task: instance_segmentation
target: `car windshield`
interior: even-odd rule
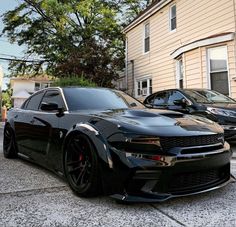
[[[115,90],[108,89],[94,88],[64,88],[64,94],[70,111],[71,110],[99,110],[116,109],[139,108],[144,108],[144,107],[140,102],[128,95],[123,92]]]
[[[187,94],[197,102],[200,103],[236,103],[234,100],[218,92],[210,90],[186,90],[185,93]]]

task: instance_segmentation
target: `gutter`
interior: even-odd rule
[[[174,0],[163,0],[161,1],[155,5],[142,15],[139,17],[138,17],[132,22],[124,29],[123,30],[123,31],[121,32],[126,33],[144,21],[150,17],[158,11],[168,4]]]

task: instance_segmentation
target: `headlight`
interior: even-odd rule
[[[207,107],[207,110],[212,113],[218,115],[220,115],[230,117],[236,117],[236,112],[234,111],[227,110],[218,108]]]
[[[140,137],[136,138],[127,138],[126,142],[132,143],[133,144],[137,144],[141,145],[142,144],[149,145],[160,146],[160,141],[159,137]]]
[[[158,152],[162,152],[161,146],[160,143],[160,138],[158,137],[134,137],[130,138],[126,138],[125,141],[110,141],[110,145],[115,148],[122,151],[130,153],[147,154],[157,154]]]

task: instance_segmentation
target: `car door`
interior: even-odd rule
[[[161,92],[159,92],[157,93],[152,101],[151,106],[152,104],[153,108],[166,109],[167,107],[167,92],[165,91]]]
[[[44,93],[45,92],[41,91],[35,94],[29,98],[19,110],[15,113],[14,118],[14,123],[16,139],[18,147],[19,153],[24,154],[28,156],[32,156],[32,149],[35,149],[33,143],[34,139],[34,135],[32,132],[33,130],[32,125],[35,113],[38,111],[38,108]]]
[[[168,99],[167,104],[167,108],[170,110],[178,111],[184,113],[189,113],[189,108],[188,108],[186,104],[186,106],[182,105],[177,105],[173,102],[178,101],[183,99],[187,100],[186,98],[180,91],[176,90],[175,90],[168,91],[168,95],[167,93]]]
[[[34,127],[34,145],[36,153],[34,154],[36,158],[41,160],[45,164],[51,166],[55,164],[57,159],[55,154],[58,153],[60,149],[58,146],[60,137],[60,132],[58,128],[59,126],[59,120],[61,116],[58,109],[65,108],[65,105],[63,100],[59,89],[48,89],[45,93],[39,106],[39,110],[34,116],[33,129]],[[42,104],[51,104],[49,103],[57,104],[58,108],[54,110],[48,110],[46,111],[41,108]]]

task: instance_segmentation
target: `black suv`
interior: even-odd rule
[[[191,114],[206,117],[211,120],[218,122],[224,129],[225,133],[225,139],[231,139],[236,138],[236,101],[216,91],[204,89],[169,89],[171,90],[166,90],[155,93],[149,96],[144,100],[144,104],[148,107],[153,108],[165,109],[177,111],[187,114]]]

